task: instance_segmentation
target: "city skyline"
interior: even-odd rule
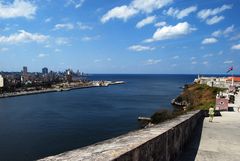
[[[22,66],[22,68],[17,70],[18,71],[0,71],[0,75],[2,73],[13,73],[11,74],[18,73],[26,74],[31,73],[38,73],[47,74],[51,72],[58,73],[63,73],[69,71],[75,72],[73,70],[69,68],[67,69],[65,69],[61,71],[60,70],[56,71],[52,70],[47,67],[42,67],[41,70],[35,71],[30,70],[29,72],[29,68],[26,66]],[[76,71],[78,74],[78,72],[86,74],[84,72],[80,72],[78,68]]]
[[[142,0],[132,0],[116,1],[110,2],[106,0],[97,1],[83,0],[62,0],[61,3],[51,0],[35,0],[33,1],[25,0],[0,1],[0,17],[1,21],[0,38],[0,71],[19,71],[25,64],[31,72],[35,71],[40,72],[44,66],[55,71],[62,71],[68,68],[75,70],[79,69],[84,72],[89,73],[127,73],[160,74],[203,74],[225,74],[230,65],[234,67],[233,74],[240,74],[240,63],[236,60],[240,60],[240,23],[237,16],[240,6],[240,2],[236,0],[228,1],[224,0],[207,2],[194,1],[154,0],[146,2]]]

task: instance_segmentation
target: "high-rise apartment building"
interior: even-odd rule
[[[48,68],[44,67],[43,69],[42,67],[42,74],[48,74]]]
[[[27,75],[28,73],[27,67],[25,66],[24,65],[23,69],[22,73],[23,71],[23,75]]]
[[[0,75],[0,88],[4,87],[4,77],[3,79],[2,75]]]

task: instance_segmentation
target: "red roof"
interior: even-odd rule
[[[240,77],[233,77],[235,82],[240,82]],[[228,77],[227,80],[228,81],[232,81],[232,77]]]

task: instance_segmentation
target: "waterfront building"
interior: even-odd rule
[[[225,80],[228,82],[235,83],[233,84],[238,84],[239,86],[240,82],[240,77],[229,77]]]
[[[227,81],[226,77],[202,77],[198,76],[198,78],[194,80],[195,83],[204,84],[205,84],[211,87],[227,88],[233,83]]]
[[[0,88],[4,87],[4,77],[3,79],[2,75],[0,75]]]
[[[49,68],[46,67],[42,68],[42,74],[46,75],[47,73],[48,75],[48,69]]]

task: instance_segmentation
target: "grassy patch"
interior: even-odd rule
[[[224,89],[214,87],[210,87],[206,85],[198,84],[192,84],[185,88],[184,90],[180,96],[181,98],[189,103],[189,105],[187,108],[192,110],[194,109],[205,110],[209,108],[211,106],[215,106],[215,104],[216,94],[220,92],[226,90]]]

